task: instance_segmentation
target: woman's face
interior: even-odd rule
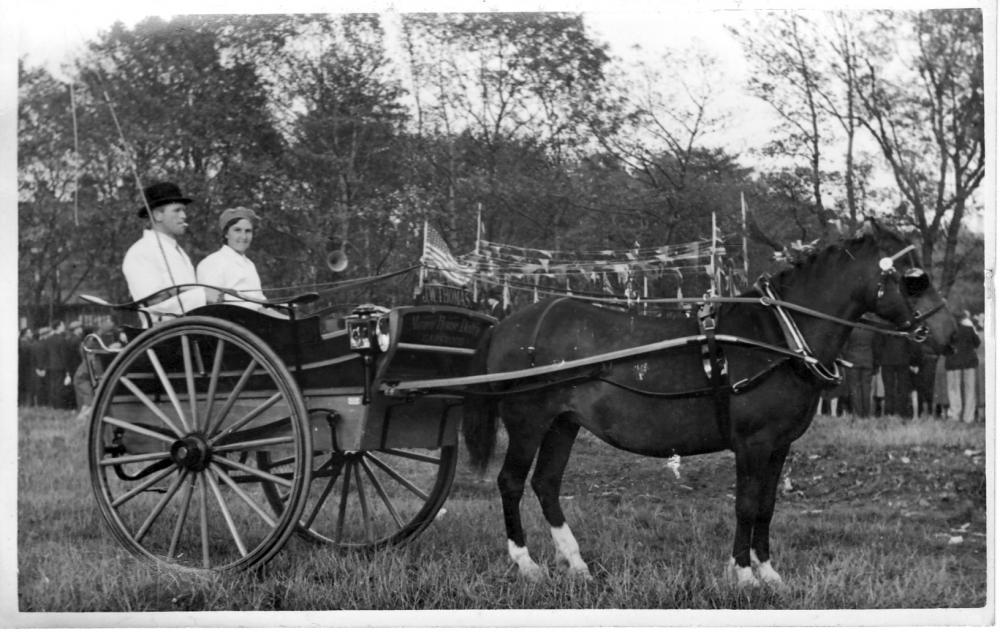
[[[244,254],[248,249],[252,241],[253,235],[253,225],[248,219],[240,219],[228,228],[225,235],[226,243],[233,249],[239,253]]]

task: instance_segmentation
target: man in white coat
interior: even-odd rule
[[[141,238],[130,247],[123,260],[122,268],[133,300],[139,300],[179,285],[196,283],[194,265],[176,240],[187,230],[186,207],[193,199],[184,196],[177,185],[169,182],[161,182],[146,187],[143,192],[144,204],[138,211],[138,216],[149,220],[149,228],[145,229]],[[164,319],[183,314],[206,303],[203,288],[182,289],[168,292],[165,297],[154,297],[147,305],[147,311],[153,323]]]

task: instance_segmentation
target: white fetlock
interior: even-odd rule
[[[534,561],[531,557],[526,547],[521,547],[508,540],[508,549],[509,555],[518,568],[519,575],[529,581],[536,582],[543,578],[543,570]]]
[[[759,582],[754,575],[752,567],[742,567],[737,565],[732,557],[729,564],[730,576],[731,580],[735,585],[737,589],[745,589],[759,586]]]
[[[551,527],[551,532],[556,551],[555,560],[558,567],[570,576],[588,580],[592,579],[588,566],[583,560],[580,554],[578,544],[568,525],[567,523],[559,527]]]
[[[760,580],[767,585],[772,587],[782,585],[783,581],[780,575],[772,567],[770,560],[761,563],[754,550],[751,548],[751,566],[757,573]]]
[[[771,560],[762,563],[757,556],[757,552],[750,548],[750,565],[757,573],[760,580],[769,586],[781,586],[784,582],[781,577],[771,564]]]

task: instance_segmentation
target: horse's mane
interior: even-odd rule
[[[815,248],[791,261],[789,265],[778,272],[774,277],[775,283],[780,287],[785,287],[792,277],[802,270],[818,265],[838,256],[842,253],[860,249],[860,247],[877,241],[875,236],[867,233],[860,236],[845,237]]]

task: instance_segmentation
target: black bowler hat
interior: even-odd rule
[[[148,217],[148,211],[160,206],[171,203],[181,203],[188,204],[194,201],[190,198],[183,196],[180,189],[176,184],[168,182],[162,182],[153,184],[145,188],[143,192],[145,198],[146,204],[138,210],[139,217]]]

